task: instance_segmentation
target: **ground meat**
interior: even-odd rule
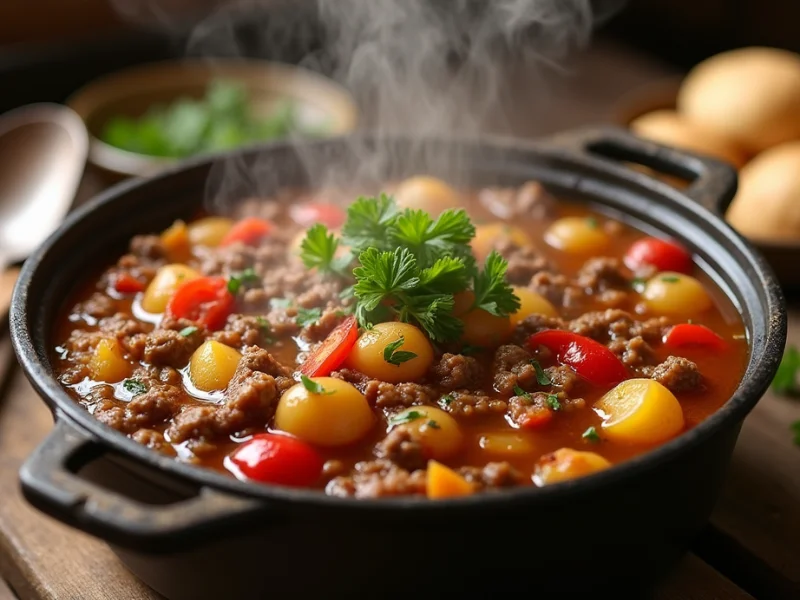
[[[132,434],[131,438],[135,441],[147,447],[171,456],[175,456],[175,452],[171,445],[167,443],[163,435],[158,431],[151,429],[139,429]]]
[[[142,428],[151,428],[168,420],[177,411],[181,398],[181,389],[174,386],[152,382],[146,392],[134,397],[128,404],[125,410],[126,430],[131,431]]]
[[[510,344],[499,347],[495,353],[493,365],[493,377],[494,389],[505,395],[513,395],[517,386],[526,389],[536,385],[537,381],[536,369],[533,365],[531,353],[522,347]]]
[[[330,376],[336,378],[337,378],[352,384],[360,388],[365,387],[370,380],[370,378],[363,374],[357,371],[345,368],[335,371],[333,371]]]
[[[431,381],[443,389],[450,390],[461,388],[473,388],[482,380],[483,370],[480,364],[475,358],[458,354],[445,353],[437,363],[433,365],[430,374]]]
[[[160,237],[156,235],[138,235],[133,237],[130,243],[130,252],[135,256],[147,259],[165,259],[167,255],[166,249],[163,244]]]
[[[323,306],[338,308],[341,303],[340,294],[342,287],[340,280],[320,280],[319,276],[311,276],[313,280],[316,277],[316,281],[305,291],[299,294],[296,298],[296,305],[306,308],[311,308]]]
[[[415,383],[403,383],[393,384],[376,380],[370,380],[365,387],[364,394],[370,403],[380,408],[407,407],[418,405],[431,405],[440,397],[433,388]]]
[[[621,290],[608,289],[595,296],[595,300],[602,305],[609,308],[619,308],[625,304],[629,297],[629,292]]]
[[[545,270],[549,267],[548,261],[532,247],[528,246],[520,247],[509,245],[509,247],[505,247],[498,245],[497,249],[506,259],[508,263],[507,278],[511,284],[527,285],[535,274]]]
[[[292,370],[278,362],[269,352],[256,346],[251,346],[243,349],[242,356],[239,365],[240,370],[248,369],[265,373],[275,377],[284,377],[291,378]]]
[[[485,395],[464,390],[452,392],[440,398],[438,403],[444,410],[457,417],[469,417],[494,413],[501,414],[505,412],[507,408],[507,404],[504,400],[492,398]]]
[[[630,335],[630,330],[633,324],[633,318],[629,313],[618,309],[610,309],[605,311],[588,312],[569,322],[568,326],[569,330],[577,334],[605,343],[612,338],[627,339]]]
[[[353,475],[333,478],[327,485],[326,492],[330,495],[342,497],[373,498],[388,497],[402,495],[423,495],[426,491],[426,471],[418,470],[411,472],[396,466],[391,461],[384,459],[356,463]]]
[[[590,258],[584,264],[578,272],[576,283],[580,286],[595,292],[604,292],[604,291],[629,287],[629,279],[624,270],[619,260],[615,258],[603,257]]]
[[[530,336],[541,331],[552,329],[567,329],[566,323],[559,318],[550,317],[543,315],[533,314],[517,324],[512,334],[512,340],[516,345],[525,346]]]
[[[552,410],[548,401],[548,394],[543,392],[537,392],[526,396],[513,396],[508,403],[508,418],[513,422],[519,426],[525,426],[529,421],[537,422],[537,421],[551,418]]]
[[[317,342],[325,340],[336,326],[340,324],[346,316],[344,312],[339,308],[331,310],[325,310],[318,320],[305,326],[301,334],[302,338],[312,342]]]
[[[567,365],[559,365],[546,368],[543,370],[553,386],[560,388],[566,393],[569,394],[579,382],[580,380],[579,376]]]
[[[389,460],[399,467],[411,471],[424,468],[427,462],[424,449],[420,442],[418,434],[413,430],[403,425],[401,425],[391,430],[386,437],[375,446],[375,453],[376,457]]]
[[[129,337],[138,334],[147,333],[151,328],[146,324],[131,317],[131,315],[124,313],[116,313],[112,316],[103,318],[99,321],[98,326],[99,330],[105,333],[113,335],[119,339]]]
[[[490,488],[502,488],[518,486],[525,483],[525,479],[520,472],[507,462],[493,462],[489,463],[482,468],[469,466],[460,468],[459,473],[468,481],[472,483],[479,489]]]
[[[636,367],[647,364],[652,360],[653,354],[653,348],[640,336],[636,336],[629,340],[622,338],[614,340],[608,343],[608,348],[621,359],[624,364],[629,367]]]
[[[266,424],[274,413],[280,393],[276,377],[289,378],[290,372],[276,361],[267,351],[255,346],[246,348],[228,387],[225,404],[220,410],[218,415],[220,429],[228,434],[237,432],[249,426]]]
[[[539,182],[530,181],[518,188],[488,188],[481,190],[478,194],[478,198],[482,205],[499,218],[512,220],[516,218],[537,219],[543,219],[552,214],[555,208],[555,200]]]
[[[701,384],[702,377],[695,363],[685,358],[672,356],[669,356],[665,361],[654,368],[650,376],[653,380],[657,381],[675,393],[686,392],[694,390]]]
[[[173,443],[183,442],[190,439],[212,439],[217,436],[218,430],[216,415],[219,407],[208,405],[210,406],[187,406],[173,418],[166,432],[168,439]]]
[[[107,317],[111,317],[117,313],[116,301],[103,293],[95,292],[89,298],[78,305],[73,312],[86,315],[95,319],[102,319]]]
[[[535,274],[531,279],[528,287],[543,296],[554,305],[572,308],[578,306],[585,297],[585,293],[583,289],[571,284],[567,278],[563,275],[552,273],[548,271],[542,271]]]
[[[164,366],[181,367],[186,364],[194,351],[203,343],[205,336],[205,329],[186,319],[175,319],[165,318],[158,328],[146,335],[143,356],[145,361],[156,366]],[[190,332],[186,335],[182,334],[186,331]]]
[[[238,348],[244,346],[267,346],[270,335],[270,325],[269,321],[259,317],[247,316],[239,314],[230,315],[223,329],[214,333],[212,337],[217,341],[234,348]]]
[[[93,412],[93,416],[102,423],[118,431],[125,431],[125,412],[123,408],[114,404],[109,402],[97,406]]]

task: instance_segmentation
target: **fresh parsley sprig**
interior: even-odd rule
[[[415,358],[419,355],[411,351],[398,350],[405,342],[405,338],[401,335],[398,339],[388,344],[384,349],[383,356],[385,361],[390,364],[398,366]]]
[[[447,209],[434,219],[423,210],[399,209],[392,198],[383,194],[375,198],[360,197],[349,207],[340,240],[321,223],[310,228],[301,244],[301,258],[306,267],[347,276],[348,266],[355,265],[351,273],[356,282],[342,291],[342,298],[356,298],[355,314],[361,327],[371,328],[373,324],[393,320],[415,323],[422,328],[433,341],[442,342],[458,340],[463,330],[463,322],[453,315],[454,294],[472,289],[475,297],[474,306],[502,318],[520,309],[519,300],[506,280],[507,262],[496,252],[491,252],[482,269],[477,268],[470,243],[475,235],[475,228],[464,209]],[[349,249],[348,256],[337,258],[341,245]]]
[[[316,268],[319,272],[341,275],[346,274],[346,269],[352,261],[352,256],[348,253],[337,257],[337,252],[341,244],[334,234],[330,233],[326,226],[318,223],[312,226],[307,232],[301,243],[300,256],[305,266],[310,269]]]

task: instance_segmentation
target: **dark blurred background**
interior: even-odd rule
[[[79,86],[100,75],[136,63],[186,55],[189,35],[199,17],[224,4],[224,0],[65,0],[0,0],[0,112],[25,103],[41,101],[62,101]],[[615,16],[600,26],[597,37],[620,41],[634,52],[666,62],[683,70],[712,54],[730,48],[747,45],[770,45],[800,51],[800,38],[797,34],[797,25],[800,21],[800,2],[793,0],[630,0]],[[221,52],[296,62],[318,42],[312,17],[302,12],[314,2],[301,0],[285,3],[274,0],[272,14],[242,13],[239,17],[236,48],[226,48]],[[261,32],[278,18],[292,20],[296,34],[289,44],[265,43]],[[126,14],[120,14],[119,7],[124,7]]]

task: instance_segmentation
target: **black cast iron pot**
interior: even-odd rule
[[[227,155],[225,165],[247,175],[234,187],[219,188],[237,197],[273,191],[276,185],[316,185],[325,165],[324,177],[385,179],[423,173],[448,177],[467,172],[471,185],[515,184],[538,179],[558,194],[581,200],[643,229],[666,233],[685,243],[738,307],[748,330],[751,355],[740,385],[725,407],[691,431],[645,455],[599,474],[541,489],[535,487],[437,502],[420,499],[345,500],[316,492],[250,484],[174,460],[143,447],[95,420],[69,397],[55,379],[49,357],[54,320],[66,296],[92,267],[118,257],[133,234],[161,230],[177,218],[187,218],[202,203],[210,173],[218,168],[220,158],[199,160],[152,179],[123,183],[81,208],[25,263],[12,303],[11,328],[15,350],[27,375],[55,415],[55,429],[20,470],[26,499],[51,516],[107,541],[134,573],[170,599],[365,597],[487,597],[510,592],[534,593],[544,597],[605,589],[619,597],[650,585],[679,558],[707,521],[718,494],[741,424],[768,386],[776,370],[785,343],[786,317],[780,290],[763,260],[719,217],[736,190],[735,172],[722,164],[638,140],[619,130],[599,129],[561,135],[538,143],[499,140],[489,142],[431,141],[422,145],[401,139],[381,143],[387,161],[370,161],[377,143],[369,136],[302,143],[299,149],[283,143]],[[682,192],[625,165],[635,163],[693,182]]]

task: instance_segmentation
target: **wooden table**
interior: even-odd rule
[[[800,448],[793,446],[788,424],[800,418],[800,403],[767,394],[746,421],[723,494],[709,526],[671,578],[658,589],[654,597],[660,600],[741,600],[752,598],[800,599]],[[101,542],[66,527],[28,507],[18,491],[17,471],[25,458],[52,427],[52,418],[11,358],[8,337],[0,336],[0,600],[153,600],[160,597],[135,579]],[[574,64],[569,80],[549,88],[552,95],[541,97],[534,115],[529,106],[518,109],[516,133],[523,135],[546,133],[583,123],[607,120],[614,102],[626,92],[670,71],[663,66],[629,54],[627,50],[603,44]],[[791,308],[790,340],[800,345],[800,305]],[[97,191],[103,184],[87,175],[80,196],[84,198]]]

